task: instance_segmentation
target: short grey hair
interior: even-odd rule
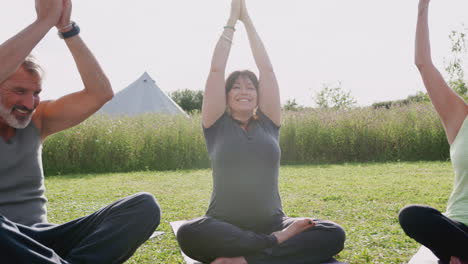
[[[39,79],[42,79],[44,72],[43,68],[38,64],[36,58],[32,55],[28,55],[25,59],[21,65],[21,67],[29,73],[30,73],[35,76],[39,77]]]

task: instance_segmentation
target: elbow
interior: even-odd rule
[[[416,59],[415,61],[415,65],[419,71],[421,71],[427,68],[427,67],[432,65],[433,64],[429,62]]]
[[[420,52],[416,51],[414,59],[414,63],[420,72],[421,71],[425,69],[434,67],[432,60],[430,56],[431,55],[420,54]]]
[[[113,99],[114,95],[114,93],[111,86],[109,85],[107,89],[106,88],[106,92],[103,95],[103,99],[104,103],[106,103],[111,100]]]
[[[217,65],[211,65],[210,70],[211,73],[223,73],[225,72],[225,68]]]
[[[102,89],[103,93],[102,95],[103,103],[106,103],[111,100],[114,96],[114,94],[111,83],[110,82],[106,77],[102,85]]]
[[[100,105],[103,105],[109,101],[114,97],[114,93],[111,84],[108,82],[106,82],[101,85],[100,85],[99,89],[96,89],[97,93],[95,98],[96,98]]]
[[[258,66],[259,72],[262,73],[267,73],[274,74],[274,69],[272,64],[270,63],[266,63],[268,64],[260,65]]]

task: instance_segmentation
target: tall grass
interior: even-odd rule
[[[188,119],[184,117],[174,117],[162,115],[144,115],[137,117],[128,117],[112,118],[102,115],[96,115],[76,127],[57,134],[45,141],[43,152],[43,158],[46,174],[137,171],[146,170],[165,170],[199,168],[206,168],[209,164],[198,118]]]
[[[356,161],[360,162],[377,161],[389,161],[448,160],[449,147],[440,120],[430,104],[417,104],[409,106],[404,106],[391,109],[375,109],[365,108],[348,111],[311,111],[299,113],[288,113],[285,117],[281,135],[282,161],[287,164],[302,163],[331,163]]]
[[[299,112],[285,112],[280,142],[282,151],[282,164],[311,164],[324,163],[384,161],[447,160],[449,146],[439,120],[431,105],[419,104],[386,110],[366,108],[344,111],[306,110]],[[128,117],[112,118],[98,114],[78,126],[50,137],[44,144],[43,157],[46,174],[110,172],[122,172],[140,170],[167,170],[201,168],[210,167],[204,142],[199,115],[193,115],[190,119],[159,115],[145,115],[137,117]]]

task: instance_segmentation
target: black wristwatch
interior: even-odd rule
[[[60,32],[59,30],[58,34],[60,38],[65,39],[70,38],[79,34],[80,32],[80,28],[75,22],[71,22],[71,28],[70,30],[65,32]]]

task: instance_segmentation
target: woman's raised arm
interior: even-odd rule
[[[430,0],[419,0],[418,17],[416,33],[415,54],[415,63],[420,73],[426,88],[433,104],[440,117],[446,132],[449,144],[452,144],[468,112],[468,107],[464,100],[453,91],[444,80],[441,74],[434,65],[431,58],[431,52],[429,36],[428,13]]]
[[[240,15],[240,20],[244,23],[248,36],[253,56],[259,71],[259,109],[273,121],[276,125],[281,126],[281,109],[279,87],[274,71],[265,47],[257,32],[249,15],[246,6],[245,0],[241,0],[242,4],[242,7]]]
[[[205,128],[209,127],[224,113],[226,106],[225,77],[225,71],[230,51],[235,30],[235,26],[240,15],[241,7],[241,0],[232,0],[230,16],[224,29],[216,45],[212,58],[211,66],[205,89],[204,98],[202,108],[202,123]]]

